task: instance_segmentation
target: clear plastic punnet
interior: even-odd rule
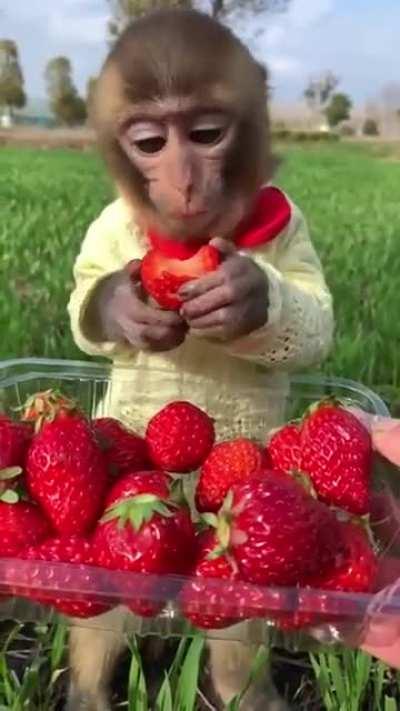
[[[32,597],[60,597],[73,600],[84,598],[103,604],[107,610],[117,607],[125,609],[125,631],[142,635],[155,634],[162,637],[192,636],[196,630],[186,619],[181,608],[180,595],[185,579],[178,576],[151,576],[86,566],[87,570],[82,572],[82,567],[61,563],[30,561],[0,557],[0,619],[13,619],[23,622],[50,622],[65,618],[48,604],[33,602]],[[371,616],[382,614],[385,619],[400,618],[400,595],[392,581],[387,587],[372,594],[335,592],[295,587],[269,589],[268,599],[275,602],[275,613],[292,613],[297,610],[300,594],[303,612],[315,613],[318,620],[315,630],[284,632],[278,629],[273,619],[261,616],[258,608],[260,596],[253,595],[245,606],[249,617],[224,628],[207,630],[206,636],[226,640],[273,644],[296,650],[314,648],[320,644],[333,644],[338,640],[337,627],[355,631],[364,628]],[[89,417],[107,415],[107,399],[110,393],[111,366],[103,363],[37,359],[25,359],[0,362],[0,412],[13,413],[35,392],[56,389],[76,399]],[[388,409],[378,395],[362,385],[352,381],[319,375],[291,376],[285,403],[284,422],[302,413],[310,404],[327,396],[336,396],[346,405],[360,409],[370,414],[389,417]],[[208,594],[204,596],[204,612],[212,615],[212,600],[226,601],[226,616],[235,618],[235,609],[229,610],[231,582],[209,578],[207,582]],[[399,486],[391,470],[381,466],[374,475],[373,488],[377,491],[387,486],[397,499]],[[167,395],[166,402],[180,399],[179,377],[166,371],[163,375]],[[115,615],[101,614],[95,618],[74,619],[74,624],[89,626],[96,620],[96,626],[113,629]],[[260,415],[252,412],[245,423],[232,420],[232,436],[237,436],[243,424],[247,434]],[[121,369],[117,375],[113,370],[112,383],[123,387],[124,380],[132,377],[130,369]],[[130,611],[130,600],[136,608],[143,603],[155,611],[152,616],[140,616]],[[46,580],[46,584],[33,583],[33,594],[24,596],[24,581],[31,578],[35,581]],[[382,556],[391,556],[391,551],[386,544],[382,549]],[[260,372],[260,387],[263,387],[263,376]],[[146,398],[145,393],[138,393],[138,398]],[[215,394],[210,393],[210,402]],[[39,574],[42,568],[46,575]]]

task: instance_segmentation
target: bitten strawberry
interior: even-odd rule
[[[141,264],[141,281],[147,293],[153,297],[161,307],[171,310],[179,310],[182,305],[182,301],[178,295],[179,288],[187,282],[192,281],[213,271],[217,268],[220,262],[220,254],[216,248],[208,244],[199,249],[193,257],[187,259],[169,258],[157,249],[151,249],[144,257]]]
[[[319,498],[327,503],[338,507],[357,515],[367,514],[369,507],[369,490],[372,467],[372,446],[370,434],[355,416],[334,402],[326,401],[318,404],[309,411],[304,420],[301,432],[301,470],[309,475]]]
[[[341,552],[341,539],[339,525],[335,515],[327,506],[308,495],[302,486],[292,479],[284,475],[264,471],[262,475],[243,483],[234,485],[215,520],[220,541],[228,547],[237,564],[243,579],[254,584],[288,586],[299,584],[318,572],[327,571]],[[209,522],[213,522],[213,514],[208,514]]]
[[[222,442],[214,446],[202,467],[196,490],[196,507],[201,512],[217,512],[221,505],[228,491],[233,484],[245,481],[261,471],[264,461],[264,455],[260,447],[247,438],[239,438],[234,440]]]
[[[18,501],[15,503],[8,503],[0,502],[0,557],[10,557],[19,556],[22,551],[32,545],[39,544],[51,535],[51,529],[47,521],[37,506],[27,502]]]
[[[272,467],[287,473],[296,472],[300,472],[301,460],[301,448],[300,429],[298,425],[294,423],[288,423],[272,434],[267,444],[267,455]]]
[[[93,539],[93,549],[96,563],[105,568],[144,574],[134,581],[132,585],[120,590],[121,597],[130,608],[138,614],[146,616],[155,615],[163,606],[164,602],[161,598],[160,583],[145,575],[186,574],[192,564],[195,548],[195,535],[188,508],[172,501],[170,497],[171,480],[165,473],[155,471],[147,472],[128,474],[117,481],[110,491],[106,501],[106,510],[95,531]]]
[[[193,404],[185,401],[177,401],[169,404],[151,418],[148,424],[146,432],[146,438],[151,458],[155,465],[160,468],[172,472],[181,473],[190,472],[197,469],[202,464],[209,453],[214,443],[215,437],[214,425],[212,419],[202,410]]]
[[[150,467],[146,441],[141,437],[128,429],[121,423],[117,419],[108,417],[94,419],[92,422],[93,428],[97,439],[103,451],[110,472],[114,475],[119,475],[129,471],[139,471]]]
[[[5,582],[9,584],[11,593],[16,596],[25,597],[40,603],[50,605],[65,615],[82,618],[92,617],[103,613],[111,607],[111,602],[106,602],[97,594],[105,589],[105,572],[93,566],[92,546],[87,539],[76,536],[62,538],[50,538],[40,545],[30,547],[22,552],[18,558],[24,561],[31,561],[31,565],[16,565],[7,569]],[[69,565],[56,565],[61,563]]]
[[[216,629],[230,626],[244,619],[265,616],[266,600],[262,590],[241,581],[237,565],[232,557],[227,552],[214,556],[210,555],[218,548],[218,541],[214,530],[208,529],[199,534],[196,562],[190,578],[185,584],[180,596],[181,609],[186,618],[195,626],[202,629]],[[223,587],[218,585],[218,580],[225,581]],[[213,587],[212,579],[216,579],[217,584]]]
[[[40,504],[57,532],[61,535],[80,535],[88,532],[95,523],[102,509],[108,478],[105,460],[90,425],[78,410],[75,415],[71,411],[65,412],[65,399],[61,398],[61,410],[57,411],[57,403],[53,403],[49,413],[39,415],[40,419],[36,424],[36,433],[29,448],[26,461],[26,479],[28,490],[32,498]]]
[[[324,573],[318,574],[310,579],[304,589],[299,591],[298,609],[295,614],[283,616],[278,620],[278,624],[282,629],[289,630],[317,624],[337,621],[341,619],[345,621],[352,617],[362,616],[352,601],[346,601],[342,599],[335,601],[329,595],[325,595],[322,591],[338,591],[360,593],[370,592],[374,589],[378,568],[378,561],[376,555],[365,531],[361,525],[349,521],[339,523],[344,548],[342,556],[338,560],[338,564],[329,569]],[[303,610],[307,606],[307,611]]]

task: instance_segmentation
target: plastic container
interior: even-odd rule
[[[77,398],[88,414],[93,416],[107,391],[110,380],[110,366],[91,362],[26,359],[0,363],[0,411],[11,412],[23,403],[29,395],[40,390],[56,388]],[[303,410],[311,403],[327,395],[335,395],[350,405],[361,408],[367,412],[384,416],[389,414],[384,402],[372,391],[353,381],[317,376],[296,376],[291,379],[290,390],[286,399],[286,419]],[[37,571],[50,565],[54,571],[54,587],[37,587],[35,592],[56,592],[58,575],[67,569],[68,585],[63,587],[64,596],[76,597],[88,592],[93,599],[113,601],[116,606],[120,601],[120,596],[113,592],[114,584],[130,591],[131,597],[140,595],[142,576],[129,573],[107,572],[92,567],[89,589],[82,581],[82,574],[78,578],[73,566],[34,562]],[[181,614],[177,597],[182,580],[175,576],[159,578],[152,601],[163,601],[162,611],[155,617],[143,618],[130,613],[126,615],[126,630],[143,635],[152,633],[161,636],[190,636],[194,631]],[[207,632],[207,636],[221,639],[282,645],[292,649],[303,649],[316,646],[310,636],[303,633],[280,633],[271,622],[260,619],[251,619],[228,628]],[[10,560],[2,558],[0,562],[0,593],[5,595],[4,600],[0,605],[0,618],[22,621],[48,622],[61,617],[49,607],[33,603],[23,598],[6,597],[5,574],[10,566]],[[323,592],[324,610],[336,614],[340,611],[341,621],[353,625],[360,625],[374,600],[374,596],[365,594],[329,593]],[[292,589],[279,596],[282,611],[292,611],[296,608],[299,590]],[[20,580],[33,564],[25,561],[18,561],[15,574],[15,584]],[[400,614],[400,597],[394,595],[384,614]],[[209,584],[222,600],[225,596],[226,582],[213,580]],[[112,630],[112,622],[107,615],[97,619],[96,624]],[[335,641],[335,630],[331,627],[322,642]],[[179,399],[179,384],[174,374],[174,399]],[[316,599],[315,590],[310,596],[310,612],[315,609]],[[120,379],[129,378],[129,371],[121,370]],[[79,623],[83,626],[92,624],[83,618]],[[166,392],[172,393],[166,382]],[[168,372],[162,375],[168,379]]]

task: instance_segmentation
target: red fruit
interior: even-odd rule
[[[195,470],[202,464],[212,448],[215,438],[215,433],[212,419],[202,410],[189,402],[177,401],[169,404],[151,418],[146,431],[146,439],[151,457],[156,466],[167,471],[183,473]]]
[[[201,533],[198,538],[198,548],[195,566],[191,577],[185,585],[181,593],[180,600],[183,613],[186,617],[195,626],[202,629],[216,629],[230,626],[244,619],[265,616],[266,598],[263,591],[240,580],[239,572],[234,560],[226,553],[210,558],[210,554],[217,548],[218,543],[215,531],[208,529]],[[223,586],[217,581],[224,581]],[[216,578],[214,586],[212,580]]]
[[[202,467],[196,491],[196,507],[201,512],[217,512],[221,505],[228,491],[233,484],[245,481],[261,471],[264,461],[264,457],[261,448],[247,438],[239,438],[234,440],[220,443],[213,448]]]
[[[378,560],[365,532],[360,525],[351,522],[339,523],[344,547],[343,554],[338,560],[338,564],[322,574],[314,576],[308,583],[306,589],[299,592],[298,611],[292,616],[284,616],[278,624],[282,628],[288,630],[319,624],[323,622],[345,621],[352,617],[363,617],[352,600],[339,599],[335,600],[332,596],[326,595],[321,591],[338,591],[358,593],[371,592],[374,588],[378,570]],[[303,610],[307,604],[307,611]]]
[[[27,598],[52,606],[65,615],[82,618],[93,617],[104,612],[112,606],[96,594],[105,590],[105,572],[93,566],[92,547],[88,540],[77,536],[65,538],[52,538],[37,546],[32,546],[18,555],[21,560],[34,562],[38,564],[12,566],[7,571],[6,580],[13,595]]]
[[[56,531],[61,535],[83,535],[94,525],[102,509],[108,479],[106,464],[89,423],[78,412],[76,416],[66,416],[62,408],[60,413],[54,412],[50,421],[41,421],[41,428],[34,437],[29,449],[26,462],[26,479],[29,493],[40,505],[47,515]]]
[[[11,489],[15,487],[24,466],[26,454],[32,434],[32,429],[29,425],[19,422],[15,422],[5,415],[0,413],[0,497],[6,489]]]
[[[108,569],[126,571],[143,574],[139,579],[135,579],[131,585],[127,584],[120,593],[126,604],[137,614],[148,616],[154,615],[162,608],[165,601],[161,600],[160,579],[146,578],[146,574],[155,576],[187,573],[192,562],[195,548],[195,539],[194,530],[187,507],[181,506],[170,500],[170,478],[162,472],[153,471],[129,474],[118,480],[109,493],[106,503],[106,510],[95,531],[93,539],[94,556],[97,564]]]
[[[327,503],[344,509],[356,515],[365,515],[369,510],[369,488],[372,466],[372,445],[369,433],[353,414],[333,403],[323,402],[313,409],[305,419],[301,433],[301,469],[308,474],[319,497]]]
[[[10,557],[19,556],[22,551],[32,545],[38,544],[51,535],[51,530],[47,521],[39,509],[35,505],[25,502],[8,503],[0,502],[0,557]]]
[[[296,472],[300,472],[301,458],[300,429],[297,424],[289,423],[274,433],[267,443],[267,453],[272,467],[287,473]]]
[[[208,244],[199,249],[195,255],[189,259],[169,258],[157,249],[150,250],[143,259],[141,265],[141,280],[145,289],[157,302],[162,308],[173,310],[179,310],[183,303],[178,294],[180,287],[187,282],[195,280],[217,269],[221,260],[220,254],[216,248]]]
[[[113,474],[121,474],[130,471],[137,471],[142,470],[149,466],[149,459],[146,441],[135,433],[130,431],[116,419],[109,417],[99,418],[92,421],[93,428],[97,439],[103,451],[109,470]]]
[[[340,551],[341,538],[339,525],[335,516],[325,505],[309,496],[300,484],[288,477],[265,471],[262,476],[232,487],[232,504],[227,513],[221,508],[219,530],[225,531],[228,523],[230,549],[244,580],[261,585],[290,586],[300,584],[316,573],[325,571],[332,565]]]

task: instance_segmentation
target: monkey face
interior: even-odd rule
[[[202,237],[226,228],[227,219],[232,219],[232,215],[227,215],[227,206],[232,200],[224,175],[224,168],[237,138],[237,121],[234,115],[221,107],[197,106],[182,99],[164,101],[160,106],[155,103],[136,107],[135,112],[123,126],[119,138],[122,149],[142,177],[147,199],[154,214],[153,220],[164,232],[178,237]],[[237,203],[235,213],[242,211]]]
[[[273,167],[267,106],[267,71],[256,62],[247,49],[227,28],[206,15],[193,11],[169,11],[150,13],[128,27],[113,47],[97,82],[91,114],[99,145],[119,192],[133,208],[142,226],[152,228],[176,238],[206,240],[213,236],[229,236],[243,217],[260,185],[271,178]]]

